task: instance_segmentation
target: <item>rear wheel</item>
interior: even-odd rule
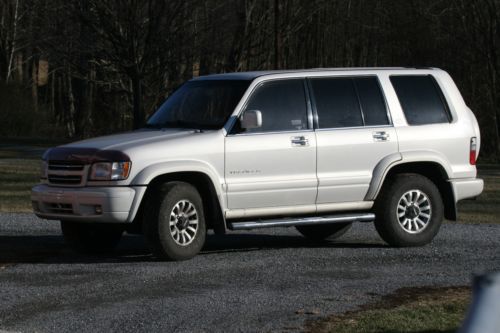
[[[124,231],[124,227],[118,224],[102,223],[85,223],[66,221],[61,221],[61,227],[64,238],[69,247],[78,253],[89,254],[97,254],[111,252],[116,247],[120,240]]]
[[[439,191],[435,184],[429,179],[421,175],[415,174],[399,174],[394,177],[383,189],[377,200],[375,208],[376,212],[375,226],[379,234],[389,245],[402,247],[405,246],[417,246],[424,245],[431,242],[438,232],[444,217],[444,208],[441,196]]]
[[[328,224],[305,226],[297,226],[296,228],[301,234],[307,238],[315,241],[319,241],[327,239],[335,239],[340,237],[348,231],[352,225],[352,223],[337,223],[335,224]]]
[[[192,258],[200,251],[204,244],[206,235],[206,229],[202,199],[196,188],[190,184],[182,182],[170,182],[163,185],[153,196],[149,202],[146,211],[145,220],[143,225],[146,238],[151,249],[154,255],[160,258],[168,260],[184,260]]]

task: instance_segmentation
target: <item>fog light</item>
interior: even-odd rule
[[[100,215],[101,213],[102,215],[102,206],[98,205],[96,206],[95,207],[95,213]]]

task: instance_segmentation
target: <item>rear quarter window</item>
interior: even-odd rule
[[[390,77],[391,82],[396,92],[407,121],[409,125],[419,125],[443,123],[449,123],[451,120],[449,109],[442,92],[434,78],[430,75],[399,75]]]

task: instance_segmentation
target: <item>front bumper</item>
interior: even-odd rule
[[[482,193],[484,187],[484,183],[482,179],[474,178],[468,179],[460,179],[452,180],[451,183],[453,190],[455,201],[456,203],[460,200],[470,198],[474,198],[478,196]]]
[[[74,188],[53,187],[41,184],[32,188],[31,197],[33,209],[37,216],[45,219],[86,222],[124,223],[133,221],[146,187],[96,187]]]

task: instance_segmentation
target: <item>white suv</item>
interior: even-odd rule
[[[374,222],[381,237],[392,246],[417,246],[430,242],[437,233],[443,219],[457,220],[456,201],[480,195],[484,182],[476,177],[475,163],[479,152],[480,136],[477,122],[448,73],[438,69],[384,68],[360,69],[356,68],[234,73],[205,76],[190,80],[175,92],[148,121],[145,128],[132,132],[81,141],[47,150],[43,159],[42,183],[32,189],[33,208],[38,217],[60,220],[65,239],[75,250],[98,252],[113,249],[124,232],[144,233],[154,254],[165,259],[180,260],[193,257],[203,247],[207,228],[219,233],[231,230],[294,226],[305,236],[317,240],[341,236],[353,222]]]

